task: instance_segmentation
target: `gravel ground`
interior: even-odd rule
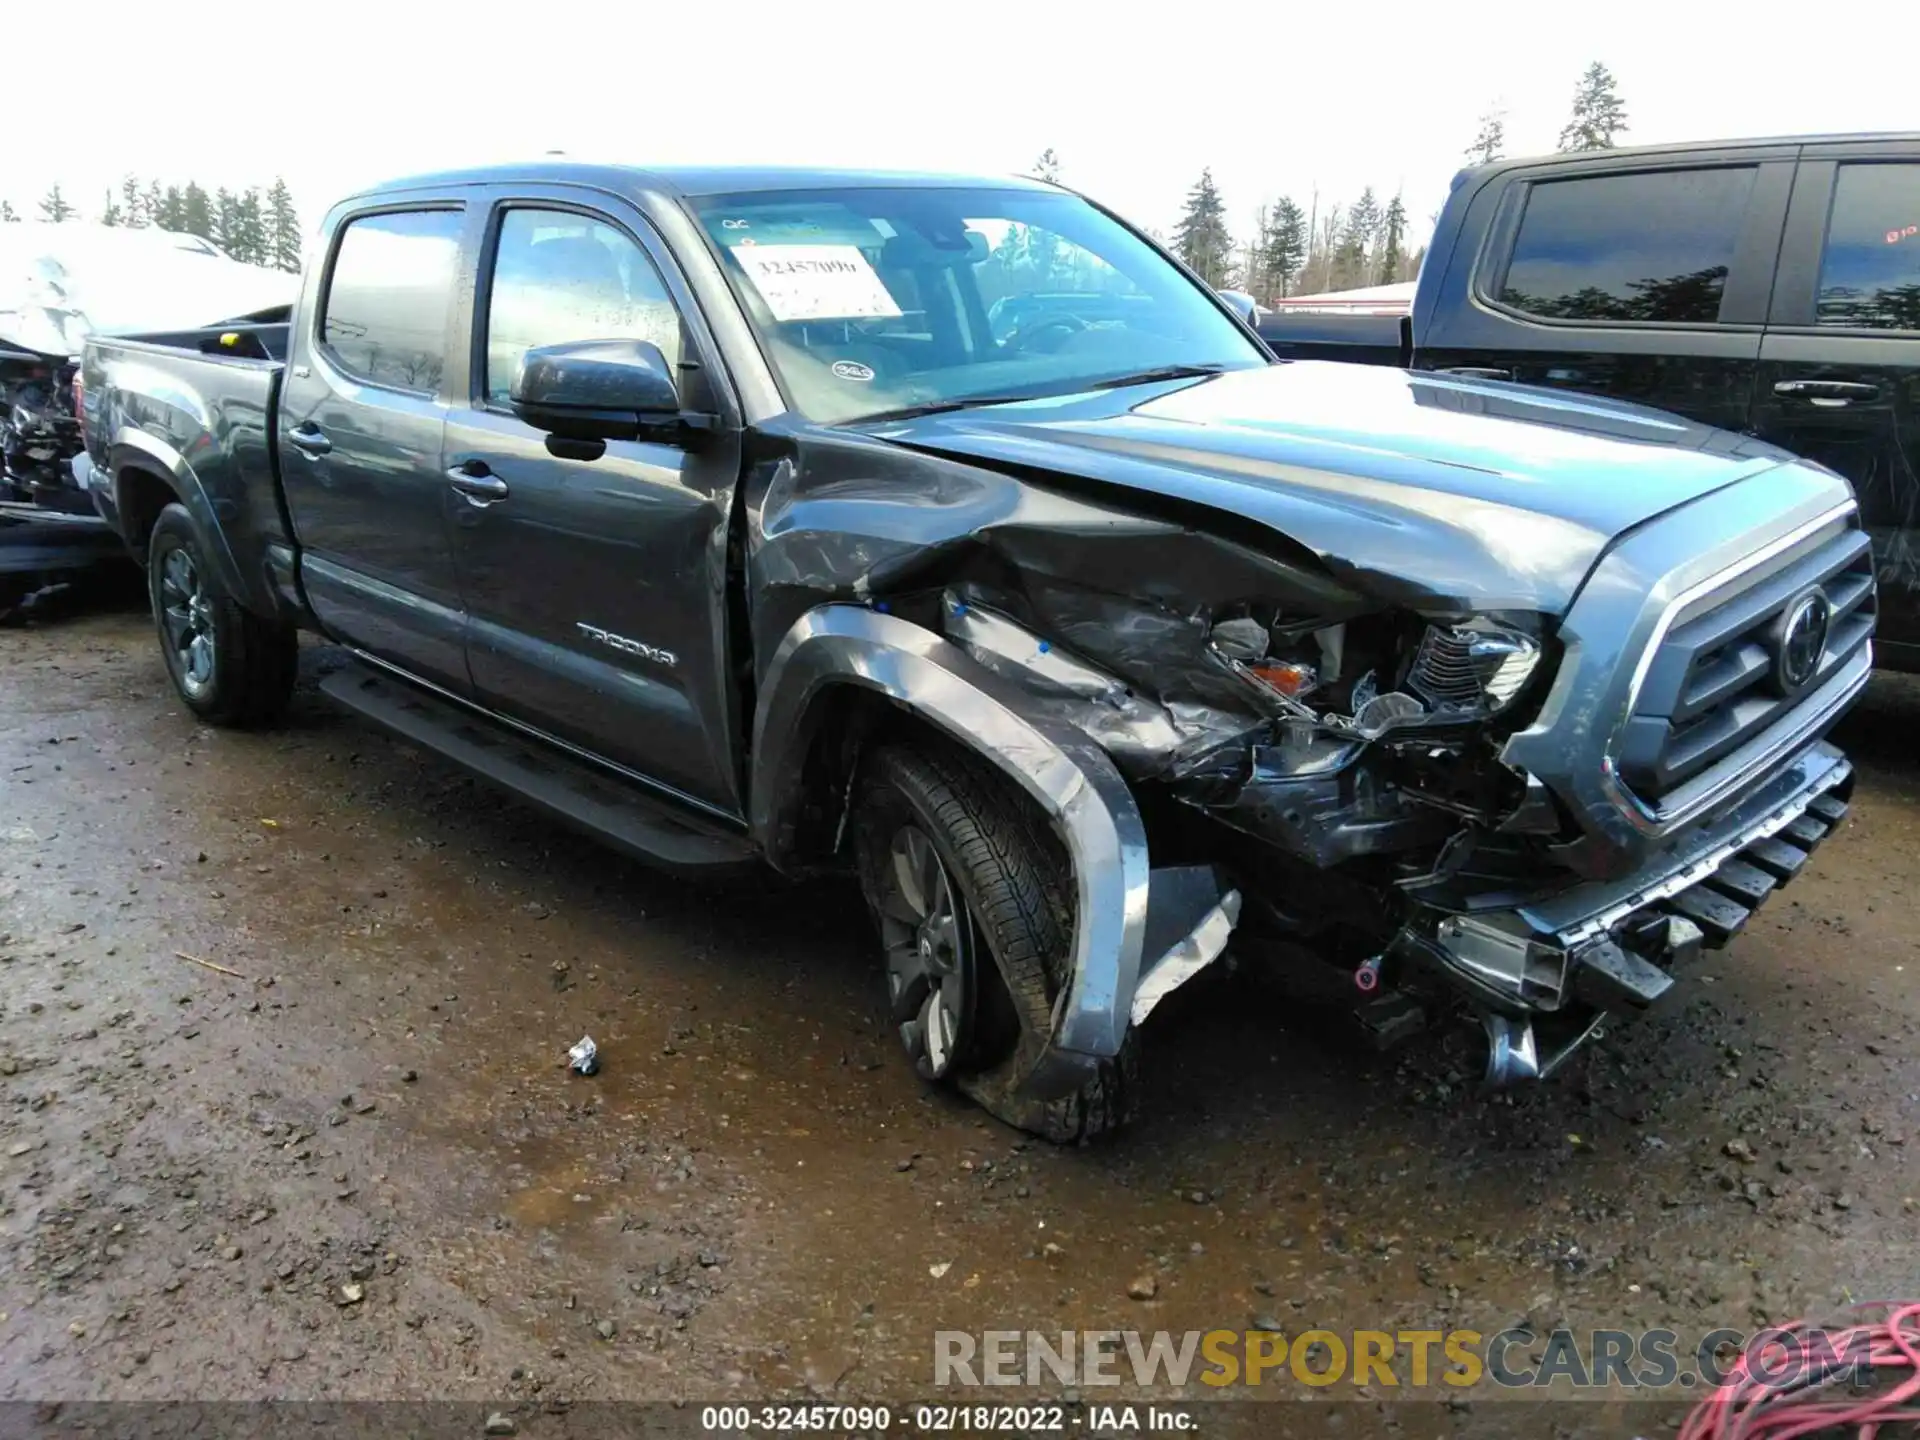
[[[1731,950],[1710,954],[1671,1011],[1617,1031],[1553,1084],[1490,1099],[1472,1091],[1468,1049],[1434,1041],[1382,1060],[1230,976],[1202,977],[1149,1027],[1150,1113],[1114,1144],[1060,1152],[1001,1128],[917,1082],[884,1026],[872,944],[852,891],[757,880],[714,889],[671,882],[609,854],[330,708],[307,683],[286,728],[257,736],[200,727],[173,697],[143,615],[110,610],[0,636],[0,1400],[458,1400],[528,1422],[597,1399],[925,1398],[936,1329],[1501,1328],[1508,1324],[1741,1329],[1888,1293],[1917,1293],[1916,1000],[1920,686],[1881,679],[1843,733],[1863,773],[1852,819]],[[1554,1406],[1527,1433],[1664,1433],[1676,1410]],[[1410,1433],[1372,1390],[1345,1411],[1347,1433]],[[1445,1433],[1485,1434],[1496,1399],[1481,1394],[1429,1420]],[[571,1077],[564,1052],[584,1032],[599,1041],[603,1072]]]

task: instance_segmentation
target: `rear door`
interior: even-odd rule
[[[1500,171],[1476,197],[1460,242],[1477,251],[1451,258],[1417,364],[1423,369],[1455,370],[1636,401],[1734,430],[1746,427],[1795,149],[1590,160]]]
[[[471,614],[467,657],[478,698],[498,713],[717,812],[738,815],[736,694],[727,660],[724,595],[728,517],[740,466],[739,430],[718,357],[668,250],[639,209],[596,192],[528,185],[493,191],[473,306],[471,384],[448,422],[445,460],[453,482],[456,547]],[[548,450],[545,435],[515,418],[508,400],[515,371],[529,347],[604,338],[643,339],[657,344],[676,371],[685,407],[723,414],[721,429],[693,450],[662,442],[609,442],[598,460],[560,458]]]
[[[1764,437],[1837,470],[1852,482],[1874,544],[1880,588],[1879,652],[1883,662],[1920,669],[1920,147],[1910,142],[1857,142],[1808,146],[1796,183],[1769,326],[1763,344],[1754,426]]]
[[[409,672],[464,696],[469,688],[464,651],[464,614],[454,563],[441,447],[448,406],[443,396],[465,219],[460,199],[435,197],[350,212],[334,229],[329,253],[307,284],[281,401],[278,443],[286,501],[302,551],[302,579],[314,612],[333,635]]]

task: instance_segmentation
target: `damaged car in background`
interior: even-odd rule
[[[87,441],[97,502],[148,567],[165,664],[188,707],[214,723],[264,724],[287,702],[298,627],[341,643],[356,661],[322,682],[335,700],[625,850],[689,876],[751,863],[858,877],[881,941],[884,1001],[913,1066],[1012,1123],[1064,1141],[1112,1129],[1132,1104],[1137,1032],[1165,996],[1224,955],[1330,984],[1382,1045],[1457,1015],[1479,1027],[1495,1084],[1546,1077],[1606,1019],[1658,1003],[1702,947],[1724,944],[1845,815],[1852,771],[1823,736],[1867,681],[1875,603],[1869,548],[1845,482],[1768,445],[1643,408],[1485,381],[1320,363],[1276,364],[1231,307],[1121,219],[1044,182],[788,171],[650,171],[548,164],[419,178],[342,202],[288,325],[247,327],[260,358],[209,357],[169,335],[88,342]]]
[[[235,262],[202,237],[159,230],[66,222],[18,222],[0,230],[0,451],[4,456],[3,483],[11,498],[74,514],[93,515],[85,489],[74,481],[69,465],[83,451],[74,384],[86,335],[209,326],[240,317],[281,318],[297,287],[297,277],[282,271]]]
[[[298,282],[293,274],[234,262],[208,241],[194,235],[73,222],[0,224],[0,624],[25,613],[87,572],[125,571],[123,548],[99,516],[73,466],[83,456],[77,380],[81,348],[88,333],[204,325],[232,317],[284,314]]]

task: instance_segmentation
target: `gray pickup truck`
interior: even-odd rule
[[[421,177],[337,205],[288,323],[87,344],[83,394],[90,491],[147,569],[164,659],[185,704],[212,723],[267,723],[288,702],[302,627],[355,657],[322,685],[339,702],[635,855],[691,876],[748,864],[856,875],[873,912],[891,1016],[913,1065],[1012,1123],[1064,1141],[1111,1129],[1129,1108],[1137,1029],[1162,997],[1221,955],[1332,979],[1381,1043],[1456,1014],[1483,1026],[1493,1082],[1545,1076],[1607,1017],[1656,1003],[1700,946],[1724,943],[1845,814],[1850,766],[1822,737],[1868,679],[1875,601],[1869,548],[1845,481],[1760,441],[1625,404],[1466,378],[1273,358],[1229,306],[1138,232],[1085,198],[1036,181],[800,171],[603,169],[560,163]]]

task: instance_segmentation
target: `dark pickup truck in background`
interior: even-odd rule
[[[621,169],[554,164],[420,178],[353,197],[330,214],[290,323],[86,343],[83,395],[91,493],[146,566],[166,668],[189,709],[215,724],[266,723],[288,703],[303,626],[350,652],[322,689],[342,703],[643,859],[695,876],[754,862],[858,877],[884,950],[885,1002],[913,1065],[1010,1121],[1063,1141],[1099,1133],[1125,1115],[1136,1029],[1165,995],[1224,953],[1333,980],[1383,1042],[1453,1013],[1478,1018],[1494,1082],[1544,1077],[1605,1019],[1658,1001],[1702,944],[1723,944],[1845,814],[1851,767],[1822,737],[1868,680],[1875,606],[1868,545],[1844,482],[1764,442],[1622,403],[1357,365],[1275,364],[1231,307],[1141,234],[1080,196],[1036,181],[779,171]]]
[[[1281,357],[1360,361],[1542,385],[1634,400],[1723,428],[1751,433],[1832,468],[1852,482],[1876,553],[1881,609],[1876,645],[1879,664],[1920,670],[1920,133],[1690,144],[1508,160],[1460,173],[1439,219],[1409,317],[1262,313],[1259,332]]]

